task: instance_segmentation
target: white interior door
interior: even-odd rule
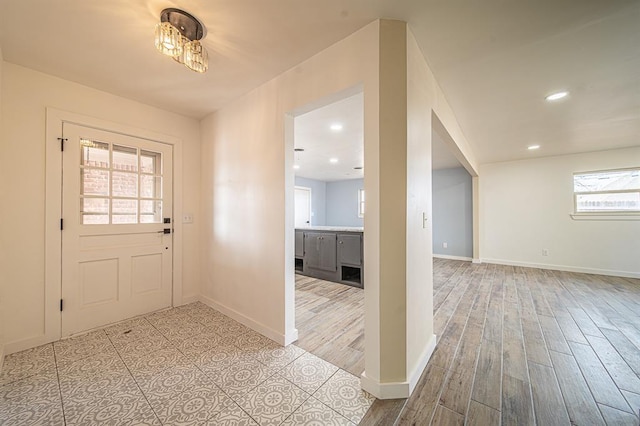
[[[64,122],[62,131],[65,142],[63,155],[62,234],[62,333],[63,337],[145,313],[171,306],[172,284],[172,233],[173,224],[172,215],[172,146],[161,143]]]
[[[311,212],[311,189],[304,187],[295,187],[295,227],[297,228],[310,226]]]

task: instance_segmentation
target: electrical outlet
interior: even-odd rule
[[[193,223],[193,214],[191,213],[185,213],[183,214],[182,223],[184,224],[188,224]]]
[[[447,242],[443,242],[442,246],[444,247],[442,248],[446,248],[444,249],[448,248],[448,244]]]
[[[542,249],[542,256],[549,256],[549,250],[547,249]]]

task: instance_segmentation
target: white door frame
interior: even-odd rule
[[[183,235],[182,230],[182,179],[183,175],[182,154],[182,141],[178,138],[143,129],[111,122],[83,115],[46,107],[45,170],[45,268],[44,327],[43,334],[17,343],[15,347],[16,351],[55,341],[61,339],[61,315],[60,311],[62,263],[62,250],[61,246],[62,236],[60,229],[62,184],[62,154],[59,140],[62,130],[62,123],[66,122],[164,143],[173,146],[173,206],[174,230],[172,307],[183,303],[182,262]]]

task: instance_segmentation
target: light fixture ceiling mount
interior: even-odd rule
[[[155,40],[155,45],[158,51],[170,57],[194,71],[202,73],[206,72],[208,68],[208,53],[200,41],[206,34],[206,29],[202,23],[196,18],[190,14],[179,9],[171,8],[167,8],[162,11],[160,17],[160,23],[156,25]]]

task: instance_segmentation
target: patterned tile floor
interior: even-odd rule
[[[129,320],[93,332],[7,356],[0,377],[0,425],[334,425],[352,425],[358,423],[374,401],[373,397],[360,389],[359,378],[293,345],[285,348],[201,303],[195,303]]]

